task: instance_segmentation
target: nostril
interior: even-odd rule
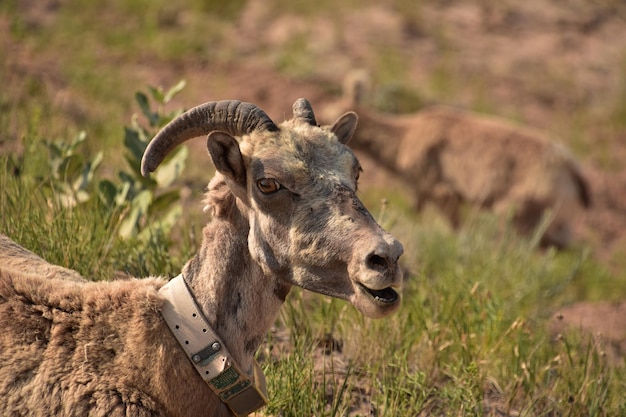
[[[388,264],[387,260],[383,257],[375,254],[371,254],[367,257],[366,261],[368,268],[378,270],[380,271],[385,270],[388,268]]]

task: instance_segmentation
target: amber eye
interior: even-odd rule
[[[281,187],[281,185],[276,179],[272,178],[262,178],[257,181],[257,186],[261,192],[265,194],[269,194],[278,191]]]

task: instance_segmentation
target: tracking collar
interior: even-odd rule
[[[180,344],[198,373],[212,390],[230,409],[238,417],[247,415],[264,406],[267,401],[267,396],[265,378],[258,363],[254,360],[254,369],[252,379],[237,366],[222,340],[211,327],[202,313],[184,281],[181,273],[161,288],[159,292],[166,300],[161,313],[170,329]]]

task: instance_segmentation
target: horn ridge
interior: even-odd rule
[[[251,103],[243,102],[236,100],[217,101],[216,108],[218,108],[222,105],[226,106],[224,117],[230,122],[228,127],[232,127],[232,131],[227,132],[236,136],[258,130],[278,131],[278,128],[272,120],[268,117],[266,113],[257,106]]]
[[[190,139],[208,134],[212,131],[221,130],[234,136],[241,136],[257,130],[277,131],[278,128],[265,112],[254,104],[233,100],[223,100],[204,103],[189,110],[177,117],[160,130],[150,142],[147,147],[142,158],[141,169],[142,175],[146,176],[155,170],[165,157],[177,146]]]

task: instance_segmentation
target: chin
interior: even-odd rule
[[[399,307],[401,303],[401,297],[395,290],[390,287],[388,289],[376,291],[365,288],[359,288],[350,301],[362,314],[369,318],[378,319],[386,316],[396,311]]]

